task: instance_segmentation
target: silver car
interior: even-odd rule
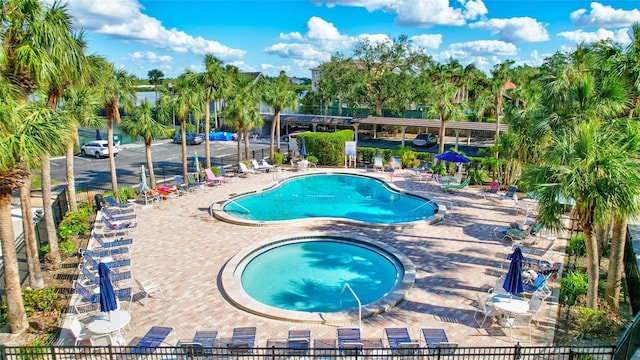
[[[81,154],[84,156],[93,156],[98,159],[104,157],[108,157],[109,155],[108,142],[105,140],[96,140],[85,144],[81,148]],[[120,149],[117,144],[114,144],[113,149],[115,157],[119,153]]]
[[[433,134],[429,133],[421,133],[416,136],[413,141],[413,145],[419,147],[429,147],[434,145],[437,143],[437,139]]]

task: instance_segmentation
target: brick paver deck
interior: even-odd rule
[[[411,171],[401,170],[394,175],[394,186],[429,196],[452,206],[442,222],[422,228],[395,231],[363,228],[347,225],[299,225],[255,227],[233,225],[210,218],[209,207],[212,202],[226,199],[231,193],[240,193],[269,186],[275,183],[273,174],[259,174],[243,178],[229,178],[223,186],[209,187],[155,204],[151,208],[139,210],[139,228],[135,235],[133,250],[133,276],[142,280],[152,278],[161,283],[166,298],[149,298],[144,308],[141,301],[133,302],[130,309],[132,314],[131,330],[124,333],[127,341],[141,336],[153,325],[174,326],[178,338],[192,338],[196,330],[217,330],[221,338],[231,337],[233,327],[254,326],[258,328],[257,346],[265,346],[268,338],[286,338],[289,329],[309,328],[314,339],[335,337],[336,327],[342,325],[357,326],[357,322],[346,324],[323,325],[278,321],[252,315],[229,304],[220,293],[218,277],[227,260],[239,251],[267,237],[299,235],[320,231],[367,236],[394,246],[409,256],[417,268],[416,284],[400,305],[385,313],[363,320],[363,338],[383,338],[383,327],[407,326],[414,340],[420,339],[419,332],[422,327],[444,328],[450,341],[465,346],[510,346],[508,329],[504,330],[494,321],[487,321],[482,329],[473,320],[476,292],[486,293],[501,272],[502,254],[509,253],[512,244],[494,239],[493,228],[506,225],[523,216],[514,214],[512,205],[498,206],[474,194],[479,189],[467,188],[455,194],[444,193],[435,182],[415,182]],[[533,345],[549,345],[553,339],[558,299],[556,281],[553,296],[548,299],[538,314],[539,326],[533,325]],[[563,261],[564,241],[558,240],[544,258],[550,261]],[[514,329],[514,338],[527,342],[527,329]],[[366,173],[387,179],[388,173]],[[350,172],[365,173],[363,169],[349,169]],[[283,172],[280,177],[289,176],[295,173]],[[346,171],[341,168],[327,171]]]

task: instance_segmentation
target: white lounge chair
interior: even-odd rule
[[[259,162],[255,159],[251,159],[250,162],[252,166],[252,169],[258,171],[262,171],[269,172],[273,167],[272,165],[264,166],[258,163]]]
[[[249,174],[253,174],[257,173],[257,171],[253,169],[249,169],[246,165],[245,163],[241,162],[238,163],[239,167],[239,170],[240,176],[246,176]]]

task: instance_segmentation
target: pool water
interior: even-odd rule
[[[383,297],[401,281],[404,272],[398,260],[382,251],[359,245],[342,241],[328,240],[305,241],[288,243],[269,249],[253,258],[242,271],[241,282],[246,293],[259,302],[279,309],[309,312],[332,312],[358,308],[357,301],[348,289],[341,293],[346,282],[359,297],[363,306],[376,301]]]
[[[428,219],[434,214],[436,206],[427,199],[393,190],[382,181],[371,177],[347,174],[326,173],[292,177],[283,181],[278,185],[265,191],[241,196],[228,201],[222,208],[226,214],[246,220],[263,221],[274,221],[313,218],[344,218],[368,223],[385,224],[405,223]]]

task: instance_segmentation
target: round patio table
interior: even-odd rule
[[[108,313],[104,313],[93,318],[87,325],[87,329],[93,333],[98,334],[109,334],[110,340],[112,345],[120,346],[124,345],[125,341],[120,331],[123,328],[128,325],[131,320],[131,315],[128,311],[122,310],[118,310]]]

